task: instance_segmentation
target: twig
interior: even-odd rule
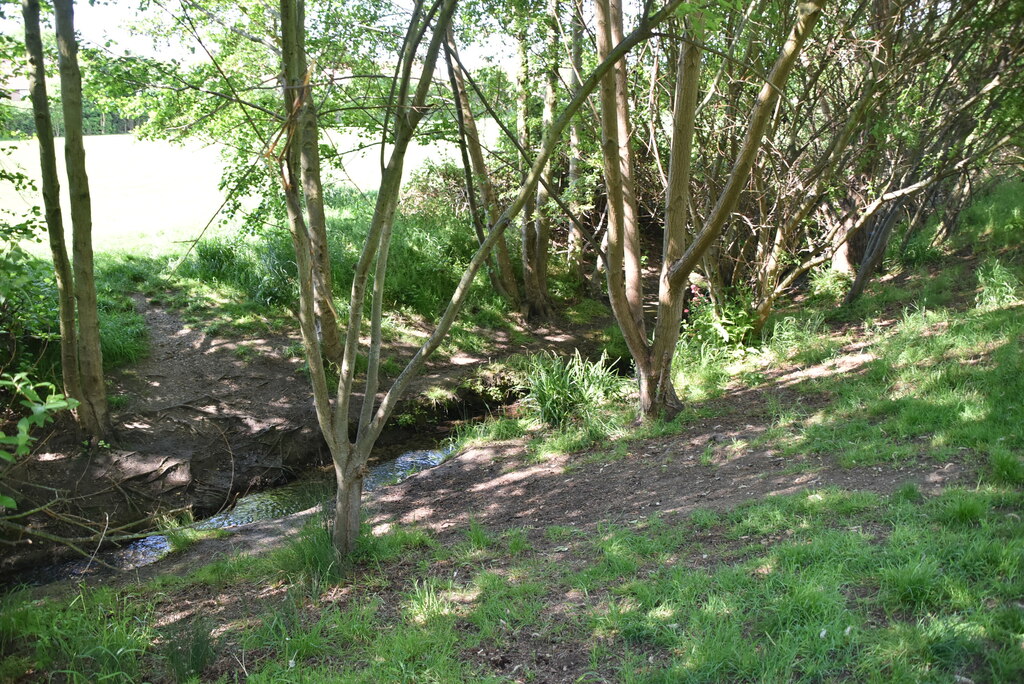
[[[100,538],[97,543],[92,555],[87,562],[85,570],[87,572],[96,559],[96,555],[99,551],[101,545],[106,534],[109,523],[109,515],[105,514],[105,521],[104,528],[101,532]]]

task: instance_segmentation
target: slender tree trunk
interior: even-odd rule
[[[350,563],[354,553],[359,534],[361,521],[361,500],[364,480],[361,476],[348,479],[340,475],[337,479],[338,488],[337,493],[336,511],[332,537],[336,552],[345,564]]]
[[[635,157],[631,143],[632,133],[629,110],[629,93],[625,58],[617,64],[614,71],[615,95],[615,120],[618,130],[619,157],[621,169],[623,200],[623,227],[622,236],[624,255],[624,281],[626,296],[631,314],[636,322],[640,333],[646,337],[643,307],[643,296],[638,202],[635,189]],[[622,0],[608,0],[610,38],[612,46],[621,43],[623,36]]]
[[[79,368],[81,383],[82,399],[78,410],[82,428],[95,439],[104,438],[109,428],[109,417],[104,383],[98,312],[93,263],[91,203],[83,139],[81,78],[77,58],[78,48],[74,31],[73,0],[54,0],[62,101],[66,133],[65,154],[69,185],[73,234],[73,263],[78,320]]]
[[[499,216],[500,210],[484,155],[462,72],[458,66],[457,51],[453,31],[449,30],[447,38],[447,48],[455,58],[451,67],[454,93],[461,116],[462,125],[464,130],[466,147],[471,166],[471,172],[479,189],[489,233]],[[506,297],[515,307],[519,301],[519,290],[506,241],[503,236],[496,244],[495,250],[497,266],[496,280],[500,295]]]
[[[672,380],[672,362],[679,335],[687,283],[673,283],[669,276],[669,266],[683,254],[686,246],[688,215],[690,200],[690,178],[701,62],[702,31],[697,27],[690,35],[693,40],[687,41],[679,55],[677,69],[671,155],[669,164],[663,244],[663,262],[659,284],[659,304],[648,372],[640,377],[640,408],[644,415],[672,414],[681,408]],[[696,23],[702,22],[698,15]]]
[[[551,226],[551,209],[549,205],[549,187],[554,187],[553,170],[553,161],[549,160],[544,172],[543,181],[537,185],[536,217],[530,250],[533,262],[529,268],[534,291],[529,293],[529,313],[532,318],[549,318],[553,312],[547,288],[549,249]],[[545,94],[542,116],[542,128],[545,133],[552,126],[557,98],[557,67],[558,41],[557,24],[559,8],[559,0],[548,0],[548,14],[546,18],[546,49],[544,70]]]
[[[377,281],[386,263],[386,245],[396,209],[405,154],[419,121],[427,111],[426,100],[432,84],[434,66],[454,10],[455,0],[445,0],[433,15],[433,34],[422,58],[415,53],[428,28],[423,19],[423,4],[417,2],[400,60],[395,92],[388,110],[394,127],[394,147],[384,172],[368,234],[354,272],[344,350],[336,398],[332,404],[327,394],[323,365],[310,367],[318,421],[331,450],[339,491],[334,522],[334,540],[341,563],[348,563],[357,539],[361,488],[370,451],[399,400],[428,357],[439,347],[466,300],[472,283],[500,237],[535,193],[539,177],[568,122],[614,62],[651,33],[651,28],[666,19],[682,0],[670,0],[664,8],[642,20],[641,27],[628,36],[590,76],[548,132],[517,195],[496,222],[468,266],[435,329],[377,404],[369,390],[363,400],[374,404],[371,411],[361,410],[355,442],[349,440],[347,419],[353,394],[356,352],[360,344],[362,316],[371,269],[376,265]],[[300,286],[300,323],[305,343],[316,351],[317,339],[309,324],[313,309],[311,282],[311,258],[297,252]],[[379,321],[371,321],[370,359],[381,343]],[[282,0],[282,34],[287,37],[287,7],[292,0]],[[373,317],[378,319],[380,290],[374,291]],[[417,79],[411,74],[414,63],[423,65]]]
[[[818,19],[825,4],[824,0],[805,0],[798,4],[797,19],[782,50],[758,96],[751,114],[744,140],[736,155],[731,173],[714,207],[696,238],[688,247],[683,256],[670,266],[669,277],[677,284],[686,282],[692,270],[713,242],[717,240],[729,217],[736,207],[762,142],[767,125],[775,109],[775,105],[806,40]]]
[[[29,85],[40,155],[42,192],[49,243],[53,262],[58,295],[62,381],[65,395],[82,402],[82,394],[79,372],[74,283],[72,269],[67,252],[59,191],[59,179],[46,83],[45,66],[39,19],[40,13],[38,0],[23,0],[23,14],[25,22],[26,46],[31,70]]]
[[[312,255],[315,306],[320,325],[323,353],[333,364],[339,364],[343,348],[340,337],[338,317],[334,306],[332,277],[321,174],[317,115],[304,46],[304,35],[298,42],[296,57],[301,82],[298,123],[302,128],[300,157],[303,198],[308,218],[308,230]],[[299,3],[300,15],[298,25],[304,34],[304,7]]]
[[[521,224],[521,264],[523,273],[524,295],[522,310],[527,318],[533,320],[546,317],[550,312],[545,308],[538,270],[537,199],[535,193],[527,202],[523,209]],[[530,92],[529,57],[527,49],[527,36],[524,30],[519,36],[518,47],[519,68],[517,79],[517,136],[523,153],[520,157],[520,181],[524,181],[528,169],[527,160],[533,148],[532,135],[529,119],[529,98]]]
[[[574,96],[580,87],[580,72],[582,68],[583,25],[581,0],[572,0],[571,37],[571,64],[569,86]],[[579,217],[581,204],[577,198],[579,193],[581,152],[581,134],[579,121],[574,119],[569,131],[569,141],[568,186],[572,189],[573,199],[570,205],[574,213]],[[584,279],[583,260],[583,247],[585,239],[575,222],[570,222],[567,244],[567,258],[569,270],[578,284],[582,285]]]
[[[639,373],[643,376],[648,373],[648,347],[642,319],[642,305],[638,316],[635,284],[627,275],[629,270],[626,265],[634,256],[627,247],[629,233],[636,230],[627,206],[634,195],[632,188],[632,172],[627,169],[628,161],[622,157],[629,140],[624,145],[621,136],[625,133],[621,120],[625,103],[618,101],[619,83],[625,81],[625,61],[620,59],[602,79],[600,87],[601,143],[607,202],[607,278],[609,299],[615,316]],[[599,59],[606,60],[614,45],[612,25],[615,18],[611,0],[595,0],[597,50]]]

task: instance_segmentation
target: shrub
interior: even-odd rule
[[[708,346],[727,348],[741,347],[748,342],[755,323],[755,315],[752,305],[752,295],[745,291],[734,291],[716,307],[707,295],[695,285],[691,285],[691,298],[688,307],[684,312],[686,316],[681,340],[683,344],[697,348]]]
[[[36,375],[49,379],[58,377],[56,353],[45,353],[55,349],[59,335],[56,306],[57,296],[51,268],[43,261],[29,254],[16,244],[0,243],[0,304],[0,365],[0,371],[10,372],[31,371]]]

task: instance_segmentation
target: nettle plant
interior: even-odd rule
[[[59,393],[53,383],[45,382],[33,382],[26,373],[8,374],[0,375],[0,393],[9,394],[16,398],[20,397],[18,403],[29,410],[28,414],[17,421],[14,431],[10,435],[4,430],[0,430],[0,459],[12,464],[17,458],[29,455],[32,442],[36,439],[31,433],[36,429],[44,426],[54,420],[54,415],[63,410],[76,408],[78,402]],[[0,493],[0,508],[16,508],[16,502],[10,497]]]

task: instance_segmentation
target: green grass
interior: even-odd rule
[[[900,497],[885,500],[836,490],[771,499],[744,506],[730,514],[721,531],[731,535],[768,539],[769,545],[751,553],[734,549],[735,560],[718,569],[702,572],[655,562],[634,569],[642,555],[604,575],[604,587],[616,597],[590,611],[593,633],[660,654],[659,663],[622,673],[638,681],[780,681],[812,679],[929,680],[967,671],[974,677],[1010,682],[1024,672],[1024,656],[1018,647],[1024,615],[1012,602],[1024,576],[1020,520],[991,514],[995,502],[1020,508],[1021,494],[988,489],[970,493],[990,506],[973,527],[945,526],[936,532],[933,522],[947,520],[943,511],[962,494],[950,493],[933,505],[908,503]],[[678,541],[653,544],[660,553],[678,552]],[[993,536],[1010,544],[991,542]]]
[[[960,226],[953,238],[954,245],[959,248],[968,247],[977,249],[980,241],[981,248],[995,253],[1015,250],[1019,252],[1024,231],[1024,204],[1020,199],[1024,194],[1024,181],[1018,180],[999,184],[964,210],[960,217]]]
[[[867,492],[826,489],[753,501],[726,512],[699,510],[678,519],[659,516],[587,529],[550,525],[533,546],[524,528],[500,534],[473,520],[450,553],[421,532],[400,528],[382,536],[362,536],[359,571],[345,578],[330,576],[320,521],[313,521],[289,548],[268,557],[225,561],[193,575],[126,590],[84,589],[64,599],[33,599],[23,592],[5,596],[0,616],[0,641],[6,673],[14,678],[28,669],[64,674],[70,681],[151,679],[160,672],[181,682],[223,653],[245,660],[250,679],[258,681],[329,681],[343,671],[346,681],[500,681],[504,672],[472,654],[520,648],[523,643],[583,654],[604,678],[649,682],[838,680],[877,681],[946,681],[957,675],[980,681],[1017,681],[1024,672],[1024,612],[1018,602],[1024,587],[1024,493],[1016,486],[987,484],[928,497],[909,484],[887,497]],[[191,595],[219,575],[218,591],[243,596],[267,595],[246,607],[247,618],[218,623],[216,612],[158,628],[154,601],[171,601],[178,591]],[[522,662],[527,679],[532,656]]]
[[[1016,428],[1022,419],[1018,398],[1024,394],[1024,369],[1021,345],[1024,323],[1016,307],[959,311],[947,310],[905,310],[901,320],[866,350],[876,357],[852,372],[815,379],[813,392],[834,397],[828,408],[790,423],[783,441],[786,454],[834,454],[843,465],[864,465],[959,453],[991,454],[1003,450],[1018,452],[1024,447],[1024,435]]]
[[[230,536],[230,531],[223,529],[214,529],[200,530],[192,527],[193,520],[190,513],[179,518],[166,521],[160,532],[167,540],[171,553],[177,553],[182,552],[190,548],[196,543],[204,539],[219,538]]]

